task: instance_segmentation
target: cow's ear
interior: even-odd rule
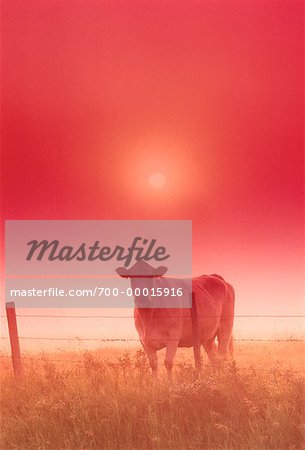
[[[117,272],[119,276],[124,277],[125,277],[125,278],[130,276],[129,271],[124,267],[119,267],[116,269],[116,273]]]
[[[159,266],[156,270],[156,276],[163,276],[168,270],[168,268],[164,266]]]

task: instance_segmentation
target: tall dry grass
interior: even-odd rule
[[[175,382],[172,388],[168,386],[161,372],[160,382],[154,385],[145,355],[140,351],[118,354],[115,360],[105,356],[102,352],[86,352],[80,356],[72,353],[58,356],[59,362],[50,362],[54,355],[25,357],[25,380],[19,384],[14,381],[9,360],[3,358],[1,378],[1,449],[172,449],[276,449],[295,450],[304,449],[304,381],[302,372],[286,367],[279,362],[269,367],[260,363],[265,359],[263,354],[259,364],[231,362],[224,370],[215,372],[206,364],[199,380],[194,379],[193,365],[185,358],[180,358],[175,370]],[[65,359],[73,361],[70,365]]]

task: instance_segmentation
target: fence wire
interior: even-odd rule
[[[140,342],[140,339],[130,338],[91,338],[69,337],[46,337],[24,336],[20,336],[19,339],[26,340],[38,340],[61,341],[79,341],[114,342]],[[56,315],[46,315],[38,314],[32,315],[16,314],[16,317],[23,318],[57,318],[80,319],[134,319],[134,315],[96,315],[92,316]],[[272,339],[250,338],[234,338],[234,341],[245,342],[305,342],[305,339],[294,338],[292,337],[288,339]],[[234,315],[234,318],[305,318],[305,315]],[[187,316],[171,316],[171,318],[191,318],[188,314]],[[217,316],[205,315],[199,315],[200,318],[216,317]],[[154,319],[167,318],[163,316],[153,316]],[[0,336],[1,340],[10,338],[7,336]],[[0,318],[5,318],[5,315],[1,315]],[[160,340],[159,338],[154,340]]]
[[[132,315],[127,316],[107,315],[81,316],[67,315],[30,315],[16,314],[16,317],[25,318],[61,318],[84,319],[102,319],[100,318],[109,319],[113,319],[117,318],[124,319],[122,318],[131,319],[135,317]],[[305,315],[234,315],[234,318],[305,318]],[[206,318],[217,317],[213,315],[198,315],[197,317],[204,317]],[[183,316],[171,316],[171,318],[189,318],[189,315]],[[154,316],[151,318],[164,318],[164,316]],[[5,318],[5,315],[0,315],[0,318]]]
[[[24,336],[19,336],[19,339],[28,340],[37,340],[60,341],[87,341],[110,342],[140,342],[140,339],[132,338],[91,338],[69,337],[46,337]],[[234,342],[305,342],[305,339],[292,338],[286,339],[272,339],[250,338],[234,338]],[[147,339],[150,341],[162,341],[162,339],[158,338],[156,339]],[[9,336],[1,336],[0,339],[9,339]],[[166,339],[166,341],[177,341],[177,339]]]

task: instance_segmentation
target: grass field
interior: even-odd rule
[[[10,359],[5,355],[1,355],[1,449],[168,449],[251,449],[255,450],[272,449],[294,450],[305,449],[304,394],[304,347],[302,343],[236,343],[235,359],[224,370],[215,372],[205,363],[200,380],[195,380],[194,376],[191,350],[179,351],[176,360],[174,384],[171,388],[167,385],[163,368],[160,366],[160,379],[157,385],[153,382],[145,356],[140,349],[104,349],[82,353],[72,352],[41,354],[27,354],[24,358],[25,377],[22,383],[16,384],[12,372]]]

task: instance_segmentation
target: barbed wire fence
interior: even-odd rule
[[[109,315],[90,315],[92,316],[86,315],[87,316],[73,315],[32,315],[16,314],[16,317],[31,318],[74,318],[78,319],[82,318],[86,319],[97,318],[134,318],[134,315],[125,316]],[[305,318],[305,315],[255,315],[251,314],[247,315],[242,315],[234,314],[234,318],[292,318]],[[200,315],[197,317],[216,317],[213,315]],[[178,315],[180,316],[176,316],[180,318],[186,317],[190,317],[189,315],[185,316]],[[153,316],[153,318],[161,318],[165,316]],[[5,315],[0,315],[0,318],[5,318]]]
[[[17,332],[17,325],[14,329],[14,319],[16,324],[16,319],[21,318],[40,319],[45,318],[50,319],[54,318],[59,319],[85,319],[89,320],[96,319],[134,319],[133,315],[57,315],[52,314],[48,315],[38,314],[17,314],[14,307],[11,307],[14,316],[13,325],[13,333],[11,333],[12,321],[9,325],[9,336],[0,336],[0,340],[10,340],[11,345],[13,366],[16,377],[19,378],[22,372],[19,344],[19,340],[50,341],[66,341],[89,342],[114,343],[136,343],[140,344],[140,338],[104,338],[64,337],[30,336],[18,336]],[[251,337],[247,338],[234,338],[234,342],[305,342],[304,338],[295,338],[292,336],[289,338],[255,338]],[[278,314],[274,315],[244,314],[236,314],[233,318],[278,318],[282,319],[293,318],[305,318],[305,315],[282,315]],[[72,363],[78,363],[77,360],[47,359],[51,362]],[[46,361],[46,358],[39,358],[26,355],[24,358],[37,361],[38,360]],[[162,316],[154,315],[153,319],[165,318]],[[1,355],[2,358],[11,358],[11,355]],[[8,315],[0,315],[0,318],[8,318]],[[178,318],[185,318],[190,316],[179,315]],[[207,315],[198,317],[213,317]],[[305,373],[305,371],[296,371],[301,373]],[[113,365],[116,363],[110,363]]]

